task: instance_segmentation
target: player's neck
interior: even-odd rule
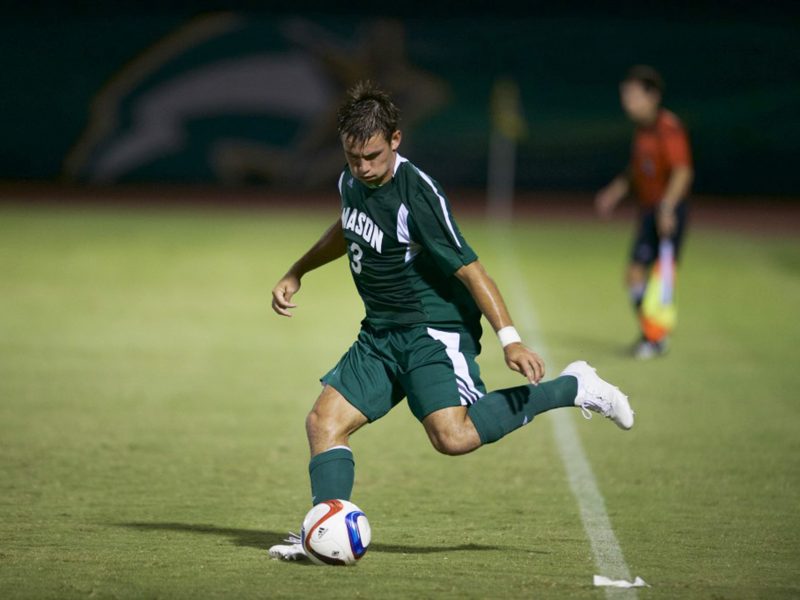
[[[659,106],[654,109],[653,112],[645,116],[638,124],[639,127],[646,128],[651,128],[655,126],[658,120],[659,116],[661,112],[661,107]]]

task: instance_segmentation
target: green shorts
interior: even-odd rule
[[[421,421],[432,412],[448,407],[472,404],[486,393],[476,360],[481,348],[478,338],[464,331],[440,330],[421,326],[378,331],[363,327],[356,341],[333,369],[321,378],[321,382],[334,388],[371,421],[375,421],[386,414],[407,396],[411,412]]]

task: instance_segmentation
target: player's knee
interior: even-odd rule
[[[454,456],[464,454],[473,449],[470,444],[466,436],[458,430],[450,428],[433,428],[428,431],[429,438],[434,448],[439,452],[446,455]]]
[[[626,283],[629,287],[635,285],[643,284],[646,280],[646,268],[642,265],[638,263],[632,263],[626,271]]]
[[[311,442],[322,443],[323,445],[328,442],[334,443],[341,434],[341,427],[333,417],[329,414],[327,415],[313,408],[306,418],[306,430],[308,438]]]
[[[438,452],[448,455],[458,455],[468,453],[480,446],[480,438],[471,420],[467,418],[466,407],[453,407],[434,412],[423,421],[424,426],[432,445]]]

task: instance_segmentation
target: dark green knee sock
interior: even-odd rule
[[[572,376],[564,376],[538,385],[525,385],[491,392],[469,407],[468,413],[476,428],[483,444],[495,442],[509,433],[531,421],[534,416],[554,408],[573,406],[577,393],[577,379]]]
[[[354,481],[354,463],[352,451],[348,447],[339,446],[321,453],[311,458],[309,465],[309,473],[311,481],[312,506],[327,500],[336,499],[349,500],[351,495]]]

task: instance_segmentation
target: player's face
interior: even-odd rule
[[[347,162],[353,175],[363,183],[371,187],[376,187],[384,184],[392,178],[396,155],[401,139],[401,133],[399,130],[394,132],[390,140],[386,139],[382,132],[373,136],[363,145],[349,138],[341,138]]]
[[[636,81],[627,81],[620,84],[620,95],[622,107],[630,119],[637,124],[650,124],[655,120],[661,100],[660,93],[656,91],[649,91],[640,83]]]

